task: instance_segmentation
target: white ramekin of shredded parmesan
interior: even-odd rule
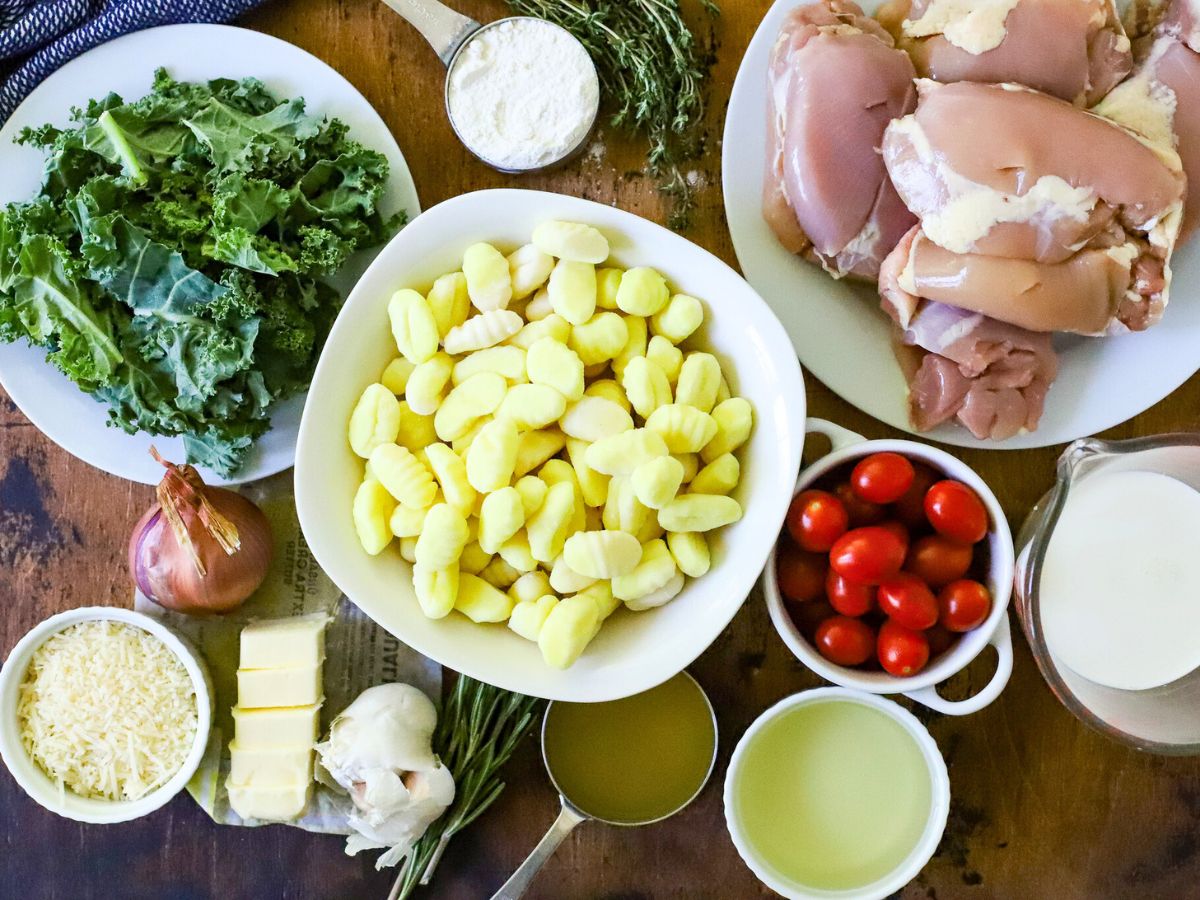
[[[33,628],[12,650],[0,671],[0,755],[17,782],[37,803],[62,816],[89,823],[114,823],[136,818],[158,809],[184,788],[198,766],[207,744],[212,718],[212,691],[206,667],[197,652],[168,628],[152,618],[129,610],[93,607],[57,614]]]

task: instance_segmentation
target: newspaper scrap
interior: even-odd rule
[[[318,566],[300,532],[293,495],[291,471],[242,487],[238,490],[260,507],[272,526],[276,553],[262,587],[240,608],[232,613],[209,617],[185,615],[162,608],[136,591],[134,609],[159,619],[194,644],[208,664],[213,688],[213,726],[205,755],[187,790],[193,798],[217,823],[248,826],[284,824],[314,832],[348,835],[356,832],[348,823],[353,806],[348,796],[318,778],[308,810],[302,818],[285,824],[242,819],[229,805],[225,784],[230,765],[229,742],[233,735],[232,709],[237,699],[236,675],[241,627],[253,620],[326,612],[332,618],[326,632],[326,658],[323,672],[325,699],[321,713],[321,735],[327,734],[332,719],[364,690],[378,684],[401,681],[417,687],[437,703],[441,694],[441,667],[397,640],[344,597]]]

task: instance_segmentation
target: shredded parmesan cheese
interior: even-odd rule
[[[23,744],[31,757],[60,787],[83,797],[112,800],[137,800],[164,784],[181,768],[193,744],[198,725],[197,704],[191,677],[175,653],[156,637],[142,629],[116,621],[91,621],[74,625],[49,637],[33,654],[18,696],[18,716]]]

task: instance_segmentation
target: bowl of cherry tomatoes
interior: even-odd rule
[[[1015,570],[1011,531],[995,496],[974,471],[941,449],[908,440],[870,440],[821,419],[808,419],[807,431],[829,437],[833,449],[801,473],[787,519],[762,576],[770,615],[784,642],[807,667],[833,683],[881,694],[901,693],[944,714],[964,714],[980,710],[1000,695],[1012,671],[1012,641],[1006,614]],[[990,643],[996,648],[998,660],[994,675],[982,690],[965,700],[951,701],[940,696],[934,687],[966,667]]]

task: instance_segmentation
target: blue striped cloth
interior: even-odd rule
[[[159,25],[192,22],[218,23],[227,21],[260,4],[264,0],[0,0],[0,123],[6,121],[20,102],[45,78],[65,63],[88,50],[121,35]]]

